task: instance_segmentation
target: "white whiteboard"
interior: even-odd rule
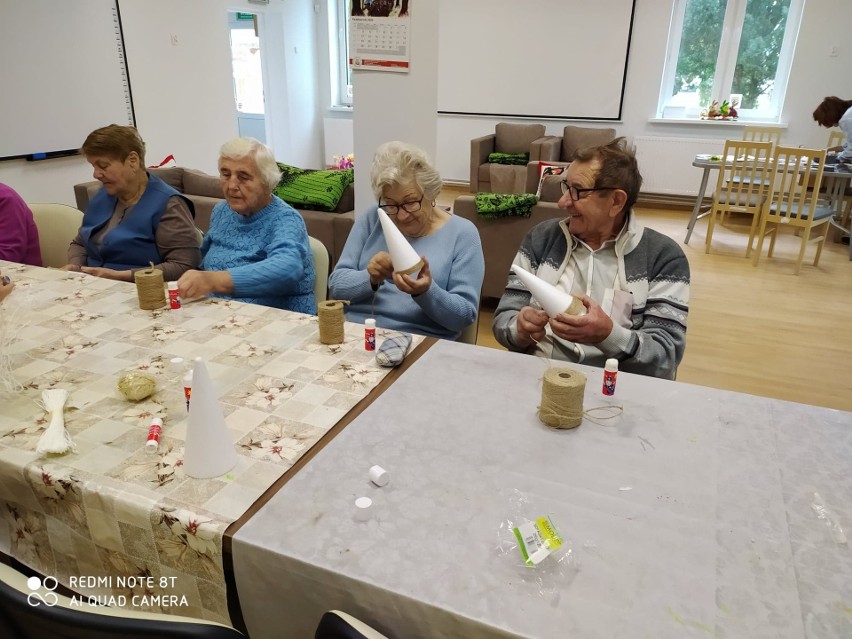
[[[4,0],[0,22],[0,56],[3,66],[0,106],[0,158],[78,149],[92,130],[110,124],[133,124],[133,111],[121,37],[117,0]]]
[[[568,119],[620,120],[635,0],[440,0],[439,35],[438,113]]]

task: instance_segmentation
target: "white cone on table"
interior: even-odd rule
[[[580,299],[562,291],[533,274],[516,265],[512,265],[511,269],[524,284],[546,313],[552,318],[561,313],[572,315],[580,315],[584,313],[585,308]]]
[[[424,265],[420,257],[402,233],[396,226],[383,209],[379,207],[378,214],[395,272],[406,275],[419,272]]]
[[[201,358],[196,358],[192,375],[192,390],[185,447],[183,469],[188,476],[196,478],[211,478],[221,476],[233,468],[237,462],[237,456],[232,436],[227,427],[222,410],[215,393],[213,384],[204,362]]]

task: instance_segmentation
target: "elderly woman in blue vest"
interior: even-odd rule
[[[442,179],[423,151],[416,147],[400,142],[388,142],[377,149],[371,170],[371,185],[379,204],[425,263],[419,273],[404,275],[395,272],[375,206],[357,219],[329,283],[332,298],[351,301],[345,310],[347,320],[360,323],[374,314],[377,326],[453,340],[476,319],[484,271],[484,261],[479,232],[469,220],[449,214],[434,203],[442,187]]]
[[[192,203],[173,188],[145,169],[145,144],[134,127],[112,125],[95,130],[86,138],[81,150],[93,168],[93,176],[103,185],[89,203],[78,234],[69,246],[67,270],[73,270],[111,279],[133,281],[133,272],[152,263],[163,272],[165,281],[177,280],[185,271],[199,265],[200,257]]]
[[[222,145],[219,161],[219,175],[225,201],[217,205],[212,212],[210,229],[201,246],[203,256],[201,270],[189,270],[177,281],[181,298],[190,299],[210,294],[303,313],[316,314],[314,291],[315,271],[306,228],[301,214],[271,192],[280,179],[281,174],[271,150],[259,141],[251,138],[239,138]]]

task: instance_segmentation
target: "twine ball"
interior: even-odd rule
[[[151,261],[149,268],[137,271],[133,274],[136,285],[140,308],[144,310],[153,310],[165,306],[166,302],[163,272],[159,269],[155,268]]]
[[[344,328],[344,302],[339,300],[329,300],[318,303],[319,336],[321,344],[338,344],[343,343],[345,337]]]
[[[134,372],[123,375],[118,382],[118,389],[126,399],[133,401],[138,401],[148,397],[156,390],[156,379],[150,375]]]
[[[539,408],[538,415],[541,422],[551,428],[562,429],[570,429],[579,426],[583,417],[583,400],[586,381],[585,375],[580,371],[567,367],[552,367],[545,372],[543,381],[541,402]]]

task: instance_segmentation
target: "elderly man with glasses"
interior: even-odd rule
[[[608,358],[617,358],[623,371],[673,379],[684,353],[689,296],[690,271],[687,259],[677,242],[639,223],[632,208],[637,199],[642,180],[633,150],[620,138],[604,146],[583,150],[565,172],[559,206],[566,211],[566,218],[545,221],[532,229],[526,236],[513,262],[557,288],[582,300],[585,312],[579,315],[560,314],[550,319],[516,276],[511,274],[492,321],[496,340],[510,349],[562,360],[603,367]]]

